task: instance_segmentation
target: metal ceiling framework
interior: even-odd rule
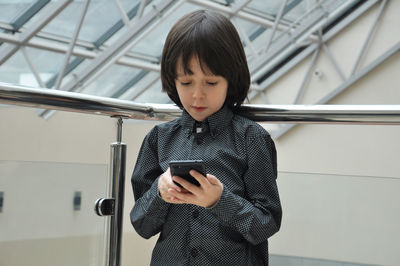
[[[259,85],[261,90],[251,92],[250,96],[250,101],[260,94],[263,95],[270,85],[301,61],[308,57],[312,54],[305,74],[302,82],[297,90],[297,94],[293,104],[301,104],[301,96],[307,88],[308,83],[315,67],[318,56],[322,53],[326,54],[330,62],[340,77],[342,82],[333,92],[328,93],[312,104],[322,105],[327,103],[333,99],[386,60],[398,52],[400,48],[400,42],[398,42],[392,47],[386,51],[383,51],[381,55],[368,65],[360,69],[360,63],[365,55],[368,46],[373,40],[374,33],[387,5],[388,0],[367,1],[347,16],[339,21],[328,31],[323,33],[322,28],[327,25],[316,25],[312,31],[313,32],[318,28],[318,41],[309,45],[299,53],[286,64],[277,71],[272,73],[267,79],[264,79]],[[374,21],[370,26],[370,28],[352,69],[350,73],[344,73],[342,69],[338,66],[334,57],[327,46],[327,42],[336,34],[370,8],[379,2],[379,7],[376,12]],[[278,138],[297,125],[281,124],[278,130],[273,132],[274,137]],[[293,52],[296,48],[295,46],[289,47],[290,48],[276,56],[283,57]],[[265,73],[262,71],[253,75],[253,78],[259,78],[259,73]],[[266,69],[273,69],[271,66]]]
[[[259,96],[267,102],[266,92],[269,86],[300,62],[309,58],[308,68],[299,87],[293,104],[300,104],[302,95],[306,89],[317,59],[324,52],[343,82],[337,89],[321,98],[316,104],[324,104],[346,89],[353,83],[399,50],[399,43],[384,53],[371,64],[361,69],[360,64],[387,4],[388,0],[369,0],[365,1],[353,0],[342,1],[320,0],[281,0],[274,14],[250,8],[249,4],[258,1],[244,0],[229,1],[191,0],[138,1],[133,9],[126,11],[119,0],[113,0],[120,14],[120,20],[115,24],[110,26],[108,30],[93,43],[79,39],[80,28],[85,22],[86,11],[90,6],[90,0],[82,0],[83,8],[79,11],[81,15],[75,23],[75,31],[71,38],[61,37],[41,30],[74,1],[72,0],[61,0],[54,2],[47,0],[38,0],[11,22],[6,23],[0,18],[0,69],[20,49],[32,73],[40,87],[67,91],[82,92],[115,64],[140,70],[138,74],[134,76],[126,83],[116,84],[112,96],[126,100],[134,100],[159,82],[159,54],[149,55],[140,54],[132,51],[135,46],[155,30],[163,25],[169,17],[174,16],[181,7],[189,4],[199,8],[212,9],[227,15],[238,29],[247,53],[252,79],[249,102]],[[375,18],[351,73],[345,73],[340,69],[326,42],[369,9],[379,3]],[[44,83],[38,70],[25,47],[34,48],[64,54],[62,66],[50,81]],[[310,6],[305,13],[291,20],[284,16],[306,1]],[[291,129],[291,125],[283,125],[274,136],[278,137]],[[41,17],[28,27],[24,27],[25,23],[39,12]],[[253,25],[252,34],[246,33],[242,21]],[[126,30],[110,44],[106,43],[122,29]],[[79,71],[74,71],[86,59],[91,61]],[[54,111],[41,111],[40,116],[49,117]],[[45,9],[49,2],[53,4],[50,8]],[[77,58],[71,60],[72,55]],[[67,81],[66,76],[70,77]]]

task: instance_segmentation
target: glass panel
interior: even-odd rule
[[[133,26],[133,28],[136,22],[136,14],[139,10],[140,4],[141,1],[137,1],[137,6],[131,9],[129,9],[130,4],[131,5],[129,0],[127,1],[121,1],[121,4],[128,15],[128,17],[131,17],[131,22]],[[127,31],[130,28],[126,27],[121,28],[121,29],[111,36],[105,41],[105,45],[109,46],[115,43],[115,41],[118,41],[120,37],[124,35]],[[147,15],[146,14],[150,11],[155,9],[154,8],[162,2],[161,0],[157,0],[155,1],[147,1],[147,4],[143,12],[142,17]],[[129,13],[130,11],[131,13],[133,9],[136,12],[132,13],[135,16],[132,18]],[[154,62],[158,62],[158,60],[154,60],[154,58],[151,59]],[[150,26],[151,23],[150,23],[146,26]]]
[[[251,62],[254,58],[258,58],[257,51],[266,46],[269,36],[272,31],[271,29],[262,27],[258,25],[245,20],[238,18],[232,19],[232,21],[239,33],[241,39],[243,43],[248,62]],[[245,41],[250,39],[251,45]],[[258,37],[262,34],[263,37],[261,38]],[[242,36],[245,34],[247,36]]]
[[[74,80],[76,79],[76,75],[82,72],[92,61],[92,59],[85,58],[81,63],[80,63],[76,66],[75,67],[72,71],[67,74],[68,73],[64,73],[66,74],[63,79],[61,85],[61,87],[69,82],[69,81]],[[76,59],[81,59],[83,58],[73,57]],[[72,62],[72,59],[69,61]]]
[[[288,4],[283,15],[282,20],[283,21],[291,22],[295,22],[303,19],[303,18],[308,16],[307,14],[314,12],[324,13],[329,11],[329,9],[326,9],[325,6],[328,2],[336,2],[334,3],[339,4],[344,1],[335,1],[329,0],[319,1],[313,0],[303,1],[295,0]]]
[[[258,30],[260,26],[256,24],[250,22],[239,18],[235,18],[232,22],[238,30],[239,33],[242,34],[242,31],[246,34],[249,39],[257,30]],[[241,38],[243,39],[242,35]]]
[[[142,103],[172,103],[168,96],[164,91],[163,93],[161,87],[162,89],[161,81],[158,81],[152,86],[141,94],[136,98],[134,100],[135,102]]]
[[[286,251],[288,256],[303,257],[320,260],[330,260],[339,261],[341,265],[398,265],[400,258],[397,241],[400,237],[400,192],[400,175],[396,177],[374,176],[359,176],[307,173],[280,172],[278,180],[284,215],[282,227],[279,233],[271,239],[271,246]],[[301,260],[296,261],[298,262],[284,265],[332,265],[330,264],[302,264]],[[290,239],[290,242],[280,241]]]
[[[127,83],[138,74],[141,70],[131,68],[123,66],[117,65],[113,65],[104,73],[81,92],[84,93],[94,95],[110,97],[115,93],[123,86]]]
[[[253,42],[252,44],[259,56],[253,56],[253,54],[248,52],[250,69],[252,69],[260,64],[260,58],[266,60],[271,56],[278,54],[285,47],[296,39],[298,35],[304,33],[329,13],[337,9],[345,1],[334,1],[330,0],[320,1],[313,0],[303,1],[294,0],[288,2],[284,14],[279,23],[287,27],[284,31],[277,29],[272,40],[272,42],[268,50],[265,49],[270,40],[271,29],[264,30],[259,28],[253,27],[254,32],[250,34],[250,38]],[[268,19],[274,22],[278,13],[282,2],[280,1],[273,2],[273,4],[262,1],[253,1],[247,6],[256,13],[261,10],[269,10],[268,14],[273,15]],[[259,54],[265,54],[262,56]]]
[[[0,67],[0,79],[4,82],[18,84],[35,87],[40,87],[23,53],[20,50],[15,54]],[[51,52],[49,51],[27,47],[26,50],[28,56],[37,72],[39,73],[40,77],[45,84],[56,75],[57,75],[60,70],[65,58],[65,54]],[[70,60],[72,61],[76,58],[72,56]]]
[[[123,8],[127,13],[132,10],[133,7],[137,6],[137,10],[138,12],[142,0],[133,0],[135,1],[129,0],[119,0]],[[154,9],[154,6],[156,6],[162,2],[162,0],[147,0],[147,2],[142,15],[145,16],[150,10]]]
[[[132,10],[132,8],[137,6],[140,5],[141,0],[119,0],[120,3],[124,11],[127,13]]]
[[[10,23],[12,22],[26,10],[36,1],[32,0],[0,0],[0,20],[1,22]]]
[[[78,265],[101,265],[103,255],[105,218],[97,216],[94,211],[94,202],[99,198],[104,197],[107,183],[107,165],[70,163],[6,161],[0,161],[0,187],[4,197],[2,211],[0,215],[0,265],[8,266],[17,265],[39,265],[43,266]]]
[[[61,69],[62,65],[64,62],[66,54],[52,52],[44,50],[32,48],[25,48],[28,54],[31,59],[34,66],[41,75],[43,75],[42,79],[45,84],[51,77],[58,74]],[[75,56],[71,56],[70,61],[74,60]]]
[[[324,0],[322,4],[324,9],[329,11],[330,12],[331,12],[335,10],[341,6],[342,4],[346,3],[346,0]]]
[[[114,25],[121,20],[121,14],[115,2],[116,1],[91,1],[80,32],[78,39],[82,41],[95,42],[100,36]],[[41,31],[43,32],[53,34],[68,38],[72,37],[77,24],[79,21],[86,1],[82,0],[74,1],[70,4],[55,18]],[[125,6],[130,9],[134,7],[138,1],[129,1],[129,4],[125,3]],[[30,27],[34,20],[27,25]]]
[[[275,1],[253,0],[246,7],[252,10],[252,11],[261,12],[269,16],[276,16],[279,12],[280,9],[283,2],[284,1]],[[290,0],[292,1],[288,1],[288,4],[295,1],[296,0]]]
[[[268,60],[273,56],[277,55],[286,47],[295,41],[298,36],[305,33],[308,29],[326,15],[325,10],[314,1],[303,1],[299,3],[299,1],[293,1],[287,5],[288,9],[280,21],[280,24],[286,26],[287,29],[283,30],[277,29],[267,50],[266,48],[270,41],[272,32],[271,28],[264,31],[260,31],[256,34],[254,34],[253,41],[253,47],[255,48],[257,57],[252,54],[249,54],[249,60],[248,60],[251,71],[259,66],[263,61]],[[276,21],[274,16],[273,21]]]
[[[307,0],[309,1],[292,1],[292,3],[287,5],[287,10],[286,8],[285,12],[282,17],[283,21],[288,21],[293,22],[297,21],[313,10],[318,10],[319,1],[321,3],[325,1]]]
[[[318,6],[324,7],[322,8],[325,9],[320,11],[327,11],[331,12],[341,5],[346,0],[321,0],[291,0],[287,2],[283,16],[283,22],[292,22],[296,20],[300,17],[314,9],[318,8]],[[272,1],[256,0],[252,0],[246,7],[249,12],[254,12],[260,14],[260,12],[271,19],[271,20],[275,20],[276,16],[278,15],[284,1]]]
[[[128,29],[129,28],[124,26],[120,28],[120,29],[110,36],[105,37],[104,40],[102,37],[103,44],[106,46],[110,46],[114,44],[123,36],[127,33]]]
[[[3,82],[16,84],[27,85],[33,84],[31,83],[24,83],[23,78],[23,74],[28,74],[32,76],[35,84],[37,85],[37,83],[33,76],[33,75],[26,61],[23,56],[22,52],[18,50],[18,52],[14,54],[11,58],[7,60],[4,64],[0,65],[0,80]]]
[[[151,56],[161,56],[163,46],[167,35],[170,29],[182,16],[175,16],[173,15],[168,17],[160,24],[149,34],[134,47],[132,51],[136,53]],[[190,4],[185,3],[173,13],[175,14],[185,14],[195,10],[200,9],[200,7]]]

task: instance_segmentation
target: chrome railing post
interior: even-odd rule
[[[118,123],[117,142],[112,143],[110,147],[111,148],[110,157],[110,171],[108,191],[108,199],[101,198],[96,201],[95,208],[97,214],[101,216],[111,216],[106,218],[105,247],[104,264],[110,266],[121,266],[120,260],[123,226],[123,209],[125,185],[126,153],[126,144],[122,142],[122,118],[118,117]]]

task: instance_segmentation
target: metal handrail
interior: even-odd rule
[[[181,111],[176,105],[170,104],[141,104],[130,101],[57,90],[34,88],[0,82],[0,103],[32,107],[46,109],[58,110],[126,118],[148,120],[171,120],[180,116]],[[318,123],[329,124],[333,123],[344,124],[370,124],[393,125],[400,125],[400,105],[255,105],[244,104],[242,108],[243,114],[254,120],[272,123]]]

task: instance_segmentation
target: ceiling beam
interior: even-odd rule
[[[260,68],[252,70],[251,74],[254,81],[261,79],[264,75],[274,68],[292,53],[296,51],[299,47],[299,43],[294,43],[289,45],[282,51],[278,54],[272,58],[269,57],[269,61],[264,61],[264,63]],[[378,0],[372,0],[368,1],[357,9],[352,12],[349,16],[342,20],[336,25],[322,36],[323,40],[321,41],[324,43],[326,42],[343,29],[368,10],[377,3],[380,1]],[[279,76],[274,74],[270,76],[274,79],[267,78],[261,82],[260,86],[265,89],[272,83],[288,71],[296,64],[289,62],[290,68],[283,66],[278,70]],[[295,61],[297,63],[299,62],[313,52],[314,50],[318,48],[318,43],[312,43],[306,47],[296,58],[301,57],[301,59]],[[323,25],[317,25],[320,27]],[[281,71],[283,69],[286,71]]]
[[[358,72],[357,72],[350,77],[344,82],[340,85],[334,90],[323,97],[319,100],[314,103],[314,105],[322,105],[327,103],[332,100],[346,90],[355,83],[359,80],[365,76],[388,59],[397,53],[400,49],[400,41],[391,48],[385,52],[367,66],[363,68]],[[274,138],[279,138],[290,130],[296,125],[291,124],[289,125],[282,125],[278,132],[273,133]]]
[[[21,45],[23,45],[29,41],[33,37],[41,30],[55,17],[67,7],[73,0],[65,0],[63,1],[58,1],[54,4],[54,8],[46,13],[34,24],[30,28],[23,32],[19,37],[18,45],[14,45],[8,44],[2,49],[0,56],[0,65],[1,65],[14,54],[17,52]]]
[[[130,44],[135,37],[150,23],[159,16],[160,12],[163,12],[169,7],[177,1],[169,0],[167,1],[163,1],[155,8],[149,11],[147,15],[138,20],[135,25],[131,28],[123,35],[119,39],[115,41],[115,45],[110,46],[94,59],[87,67],[77,74],[77,78],[69,82],[64,86],[59,89],[67,91],[72,91],[80,84],[84,82],[92,75],[97,71],[105,64],[111,60],[125,47]]]
[[[40,39],[41,38],[34,37],[24,46],[34,48],[45,50],[51,52],[66,54],[69,48],[68,44],[61,43],[57,43],[52,41]],[[134,54],[133,56],[125,56],[116,61],[116,64],[127,66],[129,67],[140,68],[145,70],[159,72],[160,70],[160,65],[144,60],[137,59],[133,58]],[[94,59],[99,55],[100,51],[92,51],[82,48],[75,46],[72,51],[72,55],[82,58],[89,59]],[[3,33],[0,32],[0,42],[5,42],[9,43],[20,44],[19,39],[15,36]]]

